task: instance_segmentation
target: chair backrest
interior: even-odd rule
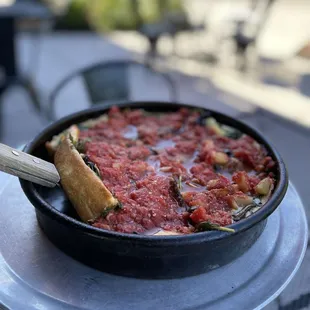
[[[96,103],[108,100],[120,100],[129,98],[129,94],[128,67],[132,64],[116,63],[108,63],[106,64],[99,64],[93,67],[86,69],[83,73],[85,83],[87,87],[88,93],[92,103]]]
[[[60,117],[86,108],[92,105],[128,100],[144,100],[148,101],[155,100],[175,101],[177,98],[176,89],[173,80],[167,75],[157,71],[141,63],[131,60],[114,61],[102,62],[76,71],[61,80],[51,93],[49,97],[47,111],[47,116],[50,120],[54,120]]]

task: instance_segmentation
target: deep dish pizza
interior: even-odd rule
[[[62,187],[82,220],[98,228],[106,230],[135,234],[163,235],[186,234],[213,229],[233,232],[229,225],[249,216],[261,208],[271,196],[276,182],[275,173],[276,165],[264,147],[252,138],[236,129],[219,123],[201,111],[183,108],[175,112],[161,113],[151,113],[140,109],[124,110],[114,107],[101,117],[72,126],[45,145],[54,158],[54,162],[61,177]]]

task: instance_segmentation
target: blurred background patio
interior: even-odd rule
[[[239,118],[260,130],[277,148],[286,162],[291,180],[302,197],[310,223],[309,159],[310,149],[310,0],[151,0],[0,0],[0,142],[16,147],[26,143],[51,121],[72,112],[86,108],[94,103],[123,100],[175,100],[211,108]],[[299,272],[283,293],[268,309],[310,309],[310,251],[309,249]],[[99,97],[89,96],[89,80],[95,85],[93,90],[106,89]],[[104,66],[98,71],[78,71],[103,62]],[[8,31],[14,34],[14,47],[6,48],[12,37],[8,37]],[[63,79],[73,73],[77,73],[64,83]],[[14,21],[14,29],[9,27]]]

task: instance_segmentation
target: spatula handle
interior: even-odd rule
[[[49,162],[43,160],[18,150],[12,148],[6,145],[0,143],[0,170],[7,173],[21,178],[44,186],[50,187],[54,187],[60,181],[60,177],[57,170],[55,166]]]

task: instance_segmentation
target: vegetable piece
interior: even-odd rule
[[[175,199],[178,203],[180,207],[184,208],[186,210],[188,207],[186,203],[183,198],[182,194],[179,187],[178,180],[180,180],[181,179],[175,180],[177,179],[172,178],[170,182],[170,192],[171,194]]]
[[[175,235],[183,235],[180,233],[172,231],[160,230],[160,231],[154,234],[154,236],[160,236]]]
[[[236,194],[235,193],[234,198],[236,202],[239,207],[243,207],[253,203],[253,198],[250,196],[243,194]]]
[[[178,189],[181,191],[182,189],[182,176],[180,175],[177,180]]]
[[[237,203],[236,202],[236,201],[232,195],[231,194],[228,198],[227,196],[227,202],[229,206],[233,209],[237,209],[235,210],[239,209],[239,207]]]
[[[243,192],[245,193],[249,191],[250,189],[249,179],[247,173],[244,171],[239,171],[233,174],[235,175],[232,176],[232,180],[237,184],[239,189]]]
[[[272,180],[269,181],[271,181],[271,185],[267,194],[263,196],[261,196],[261,202],[263,206],[269,199],[271,195],[274,188],[274,183],[273,185]]]
[[[168,166],[163,166],[165,167],[161,167],[159,170],[163,172],[170,172],[172,169],[172,167]]]
[[[83,159],[85,164],[97,175],[97,177],[101,178],[100,177],[100,172],[97,166],[98,165],[96,165],[92,162],[90,161],[89,157],[84,155],[85,156],[82,156]]]
[[[229,138],[236,140],[240,138],[243,134],[242,132],[237,129],[226,125],[222,125],[222,130],[224,131],[224,135]]]
[[[235,232],[235,230],[227,227],[223,227],[217,224],[213,223],[209,222],[211,221],[205,221],[207,222],[202,222],[197,225],[196,227],[196,231],[199,232],[205,231],[216,230],[228,232]]]
[[[255,192],[260,195],[267,195],[269,192],[272,185],[272,180],[268,177],[260,181],[255,187]]]
[[[104,219],[111,211],[115,211],[120,210],[124,207],[123,206],[121,202],[118,202],[118,203],[115,207],[107,208],[101,213],[101,215]]]
[[[188,181],[187,180],[186,184],[191,187],[195,188],[199,188],[199,186],[198,185]]]
[[[91,139],[90,138],[86,138],[84,139],[78,139],[75,143],[73,142],[76,148],[79,153],[84,153],[86,152],[85,145],[87,142],[91,142]]]
[[[221,175],[216,179],[210,180],[206,185],[208,190],[217,189],[223,189],[227,188],[230,184],[230,180],[225,177]]]
[[[229,158],[225,153],[221,152],[215,152],[213,156],[214,163],[218,164],[219,165],[224,165],[228,163],[229,159]]]
[[[210,117],[205,120],[205,122],[206,126],[212,130],[214,131],[214,133],[220,136],[224,136],[225,135],[225,131],[223,130],[215,119],[211,117]]]
[[[232,215],[234,221],[238,221],[246,217],[246,214],[253,209],[257,207],[259,207],[254,203],[249,205],[248,205]]]
[[[260,144],[256,141],[253,141],[252,145],[259,151],[261,148]]]
[[[249,205],[253,203],[253,198],[244,194],[240,193],[238,193],[227,197],[227,202],[230,206],[231,208],[235,209],[239,209]]]
[[[238,221],[242,219],[243,218],[245,218],[254,213],[261,208],[263,204],[259,198],[254,198],[252,203],[244,207],[240,210],[232,215],[234,221]]]
[[[235,128],[225,125],[220,125],[214,118],[210,117],[206,119],[205,123],[207,127],[214,131],[214,133],[220,136],[225,136],[232,139],[239,139],[243,134],[242,132]]]

